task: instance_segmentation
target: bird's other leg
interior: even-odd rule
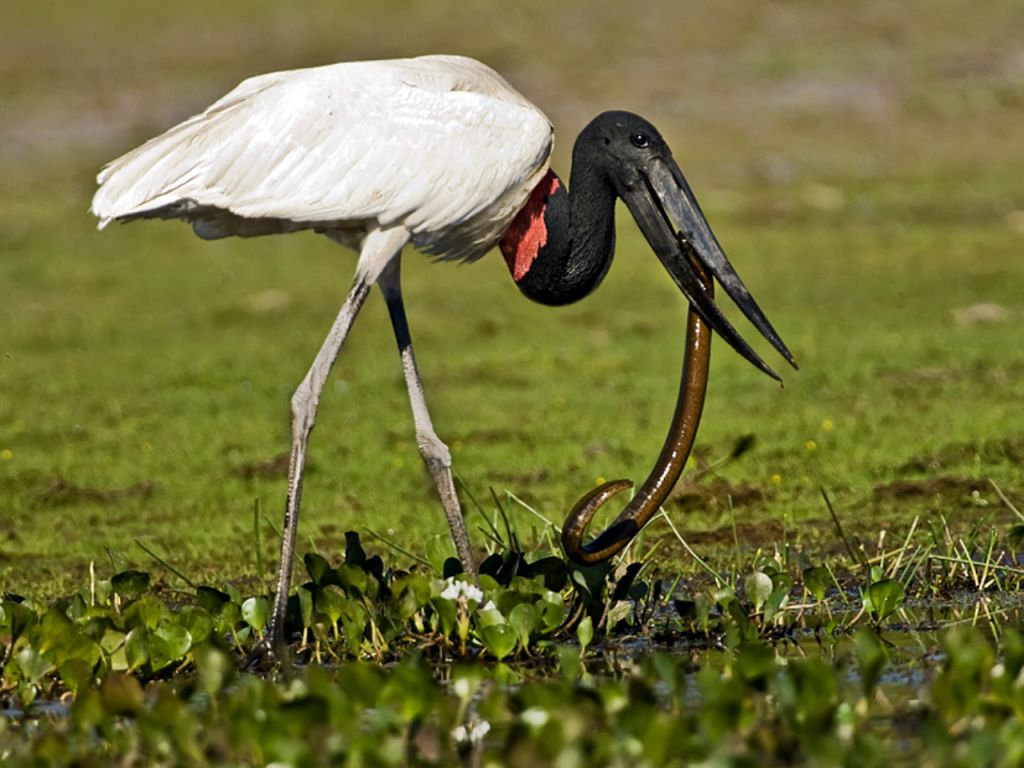
[[[433,479],[441,499],[464,572],[476,579],[477,574],[469,538],[457,495],[451,471],[451,457],[449,449],[438,437],[434,431],[425,400],[423,388],[416,364],[401,291],[400,278],[400,255],[387,264],[378,280],[387,304],[400,352],[414,419],[419,450],[427,468]]]
[[[388,263],[395,259],[409,239],[408,231],[402,227],[388,230],[373,230],[364,239],[353,285],[346,300],[307,374],[292,398],[292,443],[289,470],[289,481],[277,587],[269,632],[270,651],[283,662],[287,648],[284,634],[292,564],[294,555],[308,439],[315,423],[317,407],[327,377],[339,353],[343,343],[368,293]]]

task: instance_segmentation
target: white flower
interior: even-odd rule
[[[483,600],[484,595],[480,589],[476,586],[463,581],[457,581],[453,579],[448,579],[448,585],[441,594],[441,597],[452,600],[457,600],[460,596],[464,595],[468,600],[472,600],[478,603]]]
[[[471,727],[467,732],[466,726],[460,726],[454,729],[452,733],[453,738],[459,743],[468,742],[474,744],[480,742],[483,738],[490,730],[490,725],[488,721],[483,721]]]

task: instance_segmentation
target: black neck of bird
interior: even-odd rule
[[[544,305],[562,305],[574,302],[588,295],[600,284],[611,265],[615,242],[614,213],[616,193],[597,164],[587,162],[577,146],[574,155],[570,191],[551,170],[536,187],[526,205],[513,221],[500,245],[517,285],[525,296]]]

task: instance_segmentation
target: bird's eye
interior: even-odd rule
[[[646,133],[639,132],[634,134],[630,137],[632,144],[638,148],[647,148],[649,145],[649,138]]]

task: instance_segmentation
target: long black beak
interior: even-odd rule
[[[744,340],[705,291],[690,261],[691,254],[704,265],[743,313],[780,354],[796,369],[795,360],[732,266],[710,228],[684,176],[671,156],[652,159],[640,172],[640,182],[620,193],[650,245],[689,302],[706,323],[747,360],[776,380],[782,380]]]

